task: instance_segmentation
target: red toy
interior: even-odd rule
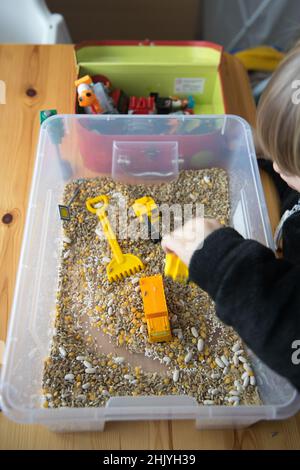
[[[128,114],[155,114],[156,112],[155,99],[153,96],[147,97],[142,97],[138,98],[135,96],[131,96],[130,99],[129,103]]]
[[[120,89],[116,89],[112,91],[111,96],[112,99],[116,108],[120,114],[127,114],[128,112],[129,99],[127,95]]]

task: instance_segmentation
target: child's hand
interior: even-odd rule
[[[195,218],[190,220],[181,228],[177,229],[170,235],[164,236],[162,240],[162,248],[166,253],[171,252],[175,253],[188,267],[189,265],[194,251],[201,248],[206,237],[223,226],[216,220],[208,218]]]

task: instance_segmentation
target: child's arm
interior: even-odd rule
[[[190,276],[192,280],[209,293],[216,304],[217,315],[225,323],[231,326],[237,331],[248,346],[268,365],[282,375],[287,378],[300,390],[300,366],[292,364],[292,345],[295,340],[300,340],[300,287],[298,286],[300,278],[300,267],[283,260],[276,259],[274,253],[269,249],[254,241],[244,239],[234,230],[230,228],[222,228],[213,231],[205,238],[203,248],[199,250],[194,250],[189,263]],[[184,258],[182,251],[183,241],[177,238],[176,241],[168,239],[162,243],[164,248],[175,252],[179,257]]]

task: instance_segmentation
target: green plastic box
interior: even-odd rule
[[[226,114],[226,108],[224,99],[220,69],[223,51],[222,47],[213,43],[197,41],[186,41],[182,42],[172,41],[141,42],[137,41],[102,41],[95,43],[84,43],[77,46],[75,51],[79,77],[86,75],[104,75],[110,80],[114,88],[121,88],[128,96],[148,96],[150,92],[157,92],[162,96],[171,96],[186,97],[191,94],[195,101],[195,114]]]

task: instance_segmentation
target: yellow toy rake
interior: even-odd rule
[[[140,259],[136,256],[131,254],[123,254],[120,247],[109,221],[106,210],[110,199],[105,195],[101,195],[94,198],[87,199],[86,204],[87,209],[92,213],[98,216],[103,229],[104,234],[110,246],[114,258],[108,264],[106,268],[109,282],[120,280],[136,273],[144,268],[144,266]]]

